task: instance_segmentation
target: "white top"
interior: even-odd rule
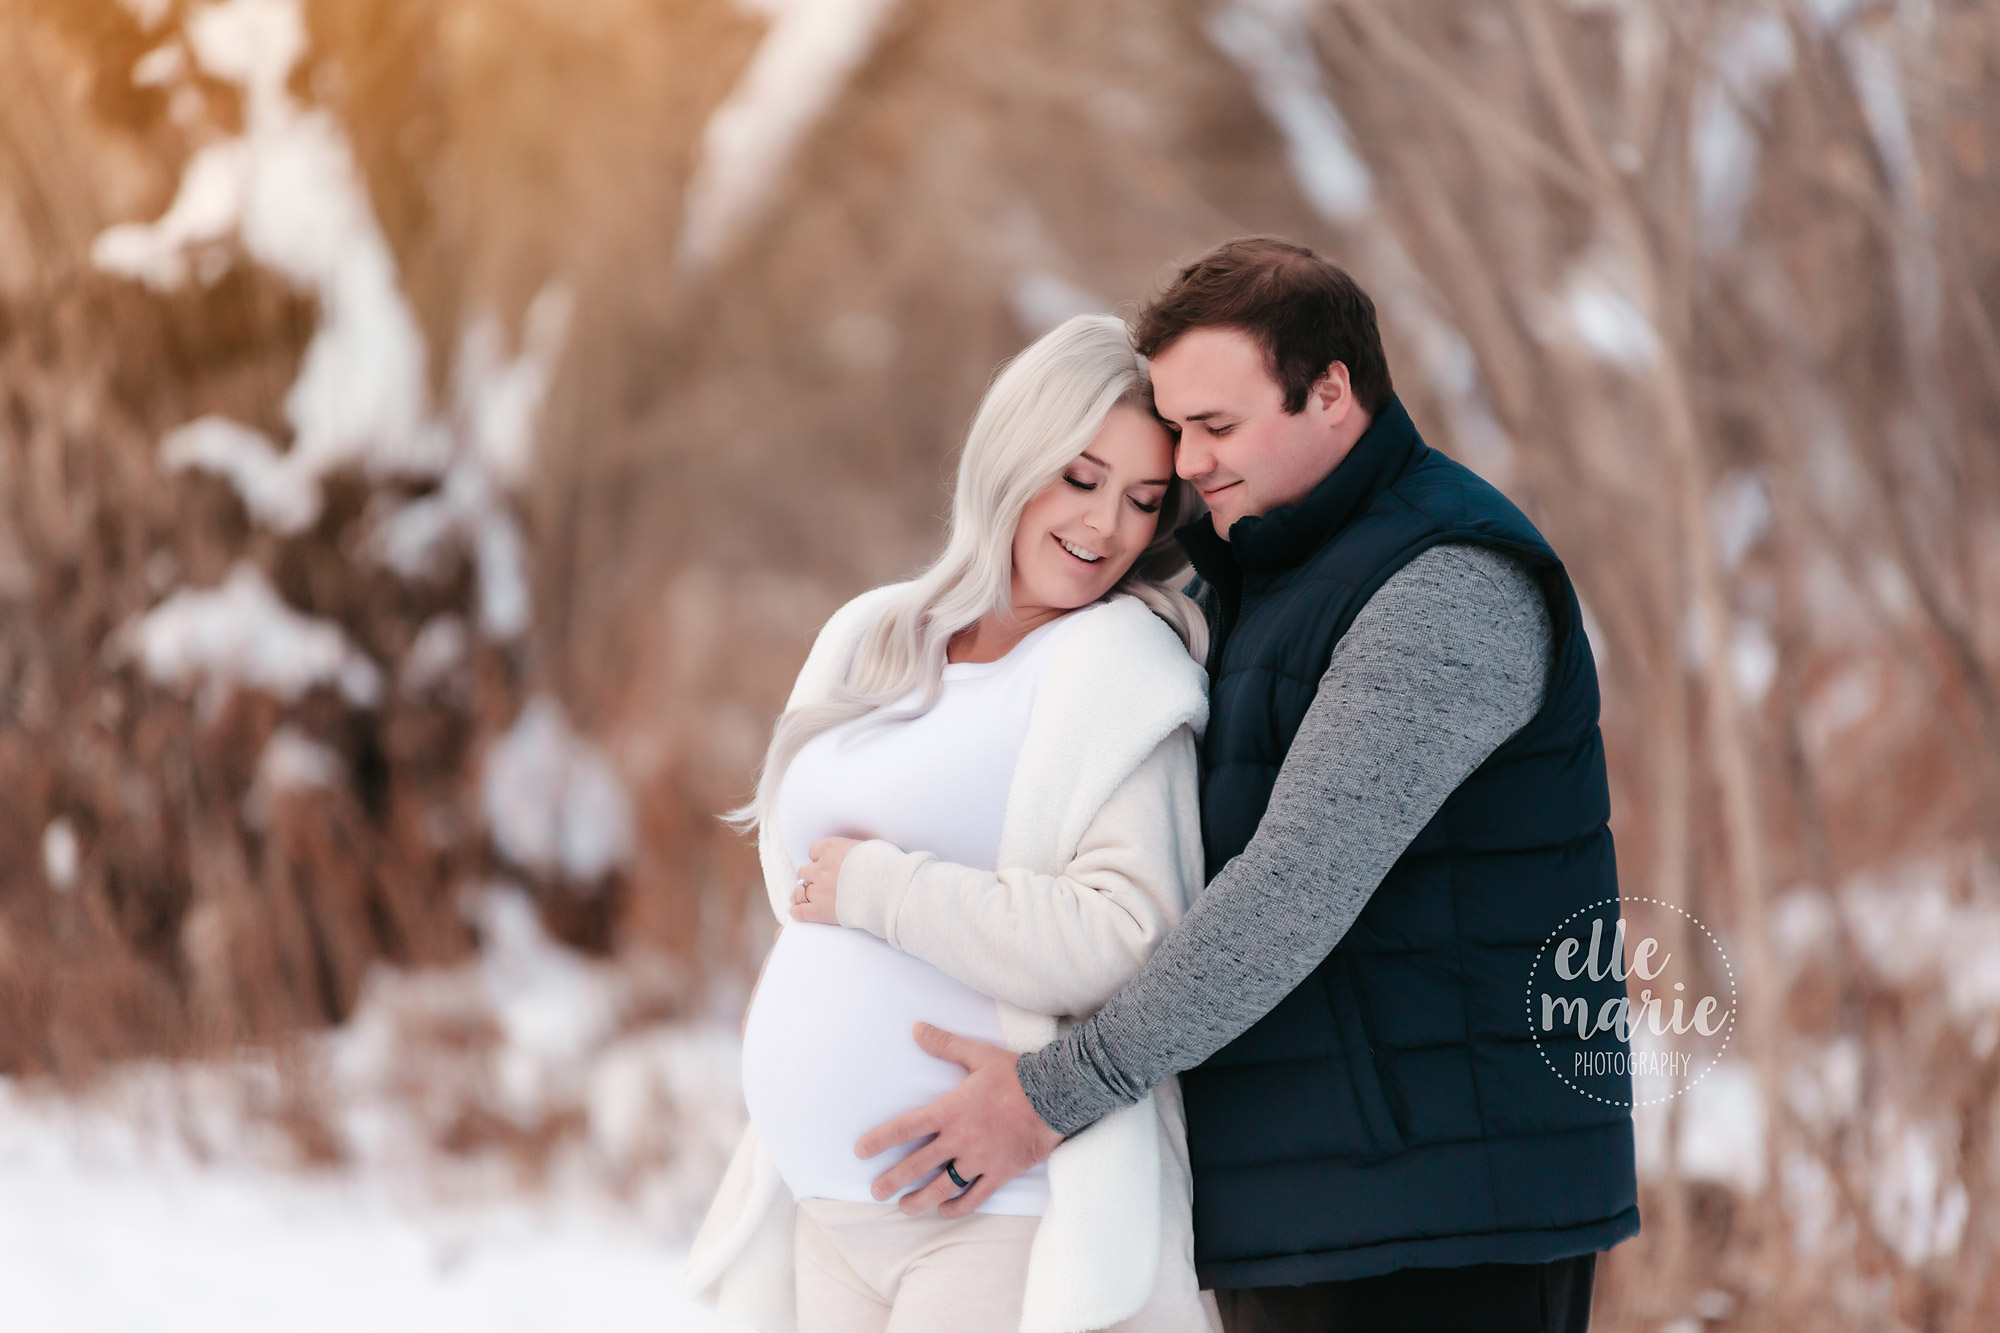
[[[864,930],[788,920],[773,950],[752,1004],[745,1033],[742,1079],[752,1123],[794,1197],[871,1202],[870,1184],[914,1143],[863,1161],[853,1147],[866,1131],[951,1091],[965,1071],[916,1047],[911,1029],[918,1020],[997,1044],[1002,1039],[995,1001]],[[806,864],[810,845],[823,837],[879,838],[899,848],[982,870],[994,870],[1012,775],[1055,633],[1096,609],[1093,605],[1036,628],[997,662],[946,664],[938,702],[917,719],[890,722],[856,719],[815,736],[795,755],[781,782],[774,810],[775,830],[794,865]],[[1005,1184],[979,1211],[1039,1216],[1047,1209],[1048,1181],[1045,1164]]]

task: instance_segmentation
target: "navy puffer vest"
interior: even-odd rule
[[[1335,470],[1297,506],[1239,521],[1224,542],[1205,517],[1179,534],[1212,596],[1211,717],[1203,742],[1202,811],[1210,877],[1246,846],[1265,810],[1276,775],[1340,638],[1381,583],[1426,549],[1441,542],[1476,542],[1515,553],[1536,568],[1554,618],[1555,663],[1543,708],[1458,787],[1383,879],[1354,925],[1313,974],[1254,1027],[1182,1078],[1193,1170],[1197,1262],[1204,1287],[1242,1288],[1348,1279],[1408,1268],[1547,1261],[1607,1248],[1639,1230],[1630,1109],[1584,1097],[1554,1075],[1530,1036],[1525,998],[1538,947],[1567,916],[1617,894],[1595,669],[1574,592],[1559,560],[1518,508],[1472,472],[1425,446],[1400,403],[1392,401]],[[1607,976],[1593,1005],[1624,990]],[[1614,1036],[1596,1036],[1592,1049],[1624,1049]],[[1596,912],[1612,929],[1616,907]]]

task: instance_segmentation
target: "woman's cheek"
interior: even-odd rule
[[[1123,536],[1125,550],[1131,553],[1133,562],[1146,550],[1157,534],[1157,514],[1149,515],[1140,513],[1127,523]]]

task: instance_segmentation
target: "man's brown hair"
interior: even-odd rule
[[[1357,403],[1374,418],[1395,394],[1380,338],[1373,302],[1347,272],[1307,248],[1273,236],[1252,236],[1224,242],[1186,267],[1141,310],[1135,322],[1134,341],[1139,354],[1151,358],[1190,330],[1207,327],[1233,328],[1248,334],[1263,348],[1269,370],[1283,391],[1286,412],[1302,412],[1311,390],[1335,360],[1345,364]]]

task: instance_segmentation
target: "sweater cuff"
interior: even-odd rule
[[[1074,1045],[1072,1029],[1041,1048],[1021,1055],[1016,1062],[1016,1076],[1031,1107],[1049,1128],[1066,1136],[1076,1134],[1123,1104],[1089,1076]]]
[[[841,868],[835,898],[835,915],[840,926],[864,929],[893,945],[897,944],[894,928],[895,920],[914,877],[921,866],[935,858],[929,853],[908,853],[883,840],[873,839],[861,842],[849,850]]]

